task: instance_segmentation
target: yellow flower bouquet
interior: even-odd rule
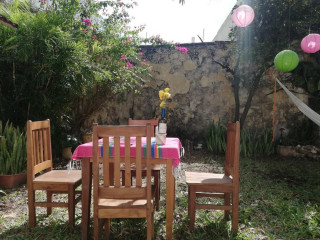
[[[171,97],[171,93],[170,95],[169,91],[171,89],[167,88],[163,89],[165,90],[160,90],[159,93],[159,97],[161,101],[160,105],[161,111],[161,116],[159,120],[159,125],[156,129],[156,143],[160,145],[161,145],[165,144],[166,140],[167,126],[167,122],[165,114],[166,100]]]
[[[165,90],[160,90],[159,93],[159,97],[161,101],[160,106],[160,108],[165,108],[166,106],[166,100],[171,97],[171,94],[169,93],[170,89],[168,88],[163,89]]]

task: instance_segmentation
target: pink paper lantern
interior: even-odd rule
[[[241,27],[245,27],[247,26],[253,21],[254,17],[254,12],[252,8],[250,6],[246,5],[242,5],[235,9],[232,16],[233,23],[234,22],[237,26]]]
[[[320,50],[320,34],[309,34],[302,39],[301,43],[301,47],[304,52],[309,53],[314,53]]]

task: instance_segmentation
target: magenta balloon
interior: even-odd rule
[[[246,5],[242,5],[235,9],[232,16],[233,23],[234,22],[237,26],[241,27],[245,27],[247,26],[253,21],[254,17],[254,12],[252,8],[250,6]]]
[[[302,39],[301,43],[301,47],[304,52],[309,53],[314,53],[320,50],[320,34],[310,34],[308,35]]]

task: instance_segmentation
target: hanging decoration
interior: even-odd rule
[[[289,72],[293,70],[297,67],[299,63],[299,59],[298,54],[291,50],[283,50],[277,54],[274,60],[274,64],[277,69],[282,72]]]
[[[254,12],[252,8],[250,6],[246,5],[242,5],[235,9],[232,16],[233,23],[234,22],[237,26],[241,27],[245,27],[247,26],[253,21],[254,17]]]
[[[304,52],[309,53],[314,53],[320,50],[320,34],[316,34],[312,33],[314,34],[310,34],[304,37],[301,42],[301,48]]]
[[[277,88],[276,81],[276,77],[273,77],[273,76],[270,70],[269,71],[269,76],[274,78],[274,86],[273,103],[273,112],[272,129],[272,142],[276,141],[275,140],[275,122],[276,106],[276,96]]]

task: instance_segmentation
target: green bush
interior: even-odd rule
[[[18,128],[13,127],[12,123],[7,122],[3,129],[2,121],[0,121],[0,137],[1,135],[0,144],[0,174],[5,174],[5,175],[21,173],[26,171],[27,167],[26,139],[26,134]]]
[[[275,153],[275,145],[273,141],[272,143],[272,133],[271,129],[267,129],[266,126],[264,129],[252,130],[243,129],[241,130],[240,141],[240,152],[241,156],[247,157],[260,156],[269,156]]]
[[[62,136],[67,134],[72,135],[79,131],[81,125],[86,119],[109,95],[131,89],[135,90],[144,84],[143,77],[149,75],[150,66],[139,53],[140,39],[138,35],[140,29],[130,30],[127,25],[125,11],[129,4],[122,6],[120,2],[107,1],[102,3],[96,3],[92,1],[72,1],[57,0],[41,4],[39,8],[32,6],[28,0],[21,1],[15,0],[0,4],[0,13],[20,26],[16,29],[12,29],[0,24],[0,119],[5,122],[9,120],[16,126],[24,126],[27,120],[37,121],[47,119],[51,119],[53,146],[60,150]],[[97,16],[100,8],[108,13],[104,18]]]
[[[135,6],[136,2],[126,3],[111,0],[101,1],[56,0],[50,1],[41,1],[40,6],[33,6],[29,0],[11,0],[0,4],[0,13],[19,26],[16,30],[0,24],[0,119],[5,122],[9,120],[16,126],[24,126],[27,120],[38,121],[50,118],[53,147],[53,153],[60,151],[62,138],[67,135],[77,136],[86,119],[110,97],[128,90],[136,92],[144,85],[150,75],[151,67],[143,55],[140,48],[143,42],[159,44],[163,41],[159,38],[142,39],[139,34],[143,29],[143,25],[135,28],[129,26],[130,19],[127,10]]]
[[[241,156],[247,157],[260,156],[268,156],[274,154],[275,149],[275,145],[272,141],[272,133],[270,129],[264,128],[265,129],[253,130],[241,129],[240,144],[240,152]],[[208,150],[217,154],[224,154],[226,149],[226,142],[227,130],[226,126],[222,125],[219,121],[216,125],[213,121],[209,127],[208,134],[205,138],[205,143]]]
[[[313,145],[319,137],[318,135],[318,131],[319,127],[309,119],[305,118],[300,122],[296,122],[293,128],[292,126],[287,134],[286,130],[283,132],[285,133],[283,139],[283,145],[291,146],[304,145]]]
[[[220,120],[216,125],[214,121],[210,124],[209,128],[209,132],[205,140],[205,143],[208,150],[213,152],[217,154],[224,153],[226,148],[226,127],[222,125],[221,126]]]

